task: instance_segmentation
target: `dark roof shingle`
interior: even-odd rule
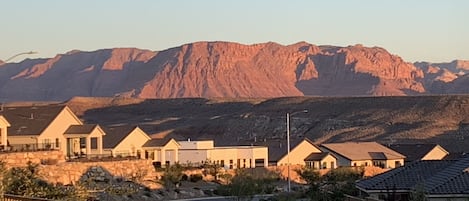
[[[469,157],[465,157],[458,160],[428,160],[411,162],[402,167],[391,170],[384,173],[367,179],[361,180],[356,183],[356,186],[367,191],[376,190],[415,190],[418,186],[423,184],[425,193],[430,194],[469,194],[469,174],[468,170],[469,166]]]
[[[137,128],[137,126],[118,126],[116,127],[104,127],[103,130],[104,130],[106,134],[103,138],[103,147],[106,148],[114,148],[128,136],[131,132]]]
[[[70,125],[68,129],[63,133],[65,134],[88,134],[92,132],[98,125],[96,124],[85,124],[83,125]]]
[[[52,122],[60,113],[60,112],[67,107],[63,105],[45,105],[43,106],[6,106],[0,111],[0,115],[3,115],[11,125],[8,129],[8,136],[31,135],[40,135]]]
[[[303,160],[307,161],[320,161],[330,154],[331,153],[326,152],[322,152],[320,153],[313,153],[308,156]]]
[[[393,144],[389,145],[389,147],[394,150],[406,156],[406,161],[413,161],[420,160],[433,149],[438,146],[436,145],[438,144]]]

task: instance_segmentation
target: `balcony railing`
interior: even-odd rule
[[[40,151],[44,151],[59,150],[60,148],[60,144],[50,143],[36,143],[32,144],[11,144],[7,146],[0,146],[0,152],[25,152]]]

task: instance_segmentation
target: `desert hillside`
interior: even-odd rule
[[[78,97],[65,102],[88,123],[99,123],[105,125],[136,124],[155,137],[169,135],[181,140],[190,139],[215,139],[218,144],[236,144],[241,143],[248,144],[257,140],[272,139],[284,139],[286,131],[285,120],[287,112],[301,111],[306,109],[309,113],[298,113],[292,116],[291,123],[291,134],[293,138],[306,136],[318,143],[329,142],[354,141],[378,141],[384,143],[437,143],[441,144],[451,151],[463,151],[468,152],[469,134],[469,96],[401,96],[397,97],[355,97],[351,98],[329,97],[297,97],[262,99],[215,99],[193,98],[165,99],[101,98],[88,98]]]
[[[402,60],[399,56],[391,54],[383,48],[358,45],[344,47],[330,46],[319,46],[303,42],[290,45],[281,45],[273,42],[249,45],[227,42],[196,42],[161,51],[157,51],[128,48],[103,49],[90,52],[75,50],[50,58],[25,60],[19,63],[0,63],[0,102],[15,101],[65,101],[75,96],[98,97],[167,98],[212,98],[216,97],[233,98],[265,98],[299,96],[388,96],[457,93],[465,92],[467,62],[461,61],[435,64],[424,62],[413,64]]]

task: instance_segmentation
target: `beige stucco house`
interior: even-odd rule
[[[173,164],[179,161],[179,154],[180,144],[175,140],[171,138],[155,138],[157,139],[152,139],[145,142],[143,146],[144,154],[144,158],[152,160],[155,166],[160,167]]]
[[[70,125],[68,129],[64,132],[64,136],[66,140],[66,152],[68,157],[80,157],[82,156],[91,157],[103,154],[103,141],[102,137],[106,134],[103,130],[99,125],[95,124],[86,124],[82,125]]]
[[[145,152],[143,147],[145,143],[151,139],[144,131],[137,126],[118,126],[114,127],[107,127],[103,129],[106,133],[103,139],[104,154],[115,157],[122,156],[136,156],[139,158],[144,158],[144,152]]]
[[[102,153],[102,146],[98,146],[98,142],[102,142],[102,137],[104,134],[101,129],[96,127],[96,125],[84,125],[72,111],[66,105],[42,105],[40,106],[4,106],[0,113],[11,125],[7,130],[8,134],[8,148],[14,150],[29,150],[52,149],[57,149],[63,151],[66,156],[73,156],[78,152],[87,154]],[[91,143],[96,141],[96,151],[92,150]],[[98,130],[88,130],[95,128]],[[79,139],[79,144],[76,140]],[[66,134],[67,129],[68,133]]]
[[[8,137],[7,131],[8,127],[10,127],[11,126],[9,122],[5,119],[3,115],[0,115],[0,149],[3,150],[4,150],[7,145],[7,135]]]
[[[375,166],[385,168],[393,168],[402,166],[404,163],[405,156],[391,149],[376,142],[347,142],[343,143],[335,143],[323,144],[319,147],[325,152],[329,152],[334,155],[337,159],[337,166]]]
[[[327,152],[323,152],[319,153],[313,153],[308,156],[304,159],[306,166],[307,167],[313,169],[333,169],[337,168],[337,159],[331,154]]]
[[[226,169],[250,168],[259,167],[268,167],[268,148],[263,146],[229,146],[215,147],[213,140],[193,141],[187,140],[189,141],[179,141],[180,146],[179,153],[179,163],[186,164],[199,165],[206,162],[210,162],[218,164]]]
[[[290,158],[289,160],[291,165],[306,165],[305,160],[310,154],[315,153],[322,153],[319,147],[312,142],[312,141],[307,138],[295,138],[290,140]],[[264,146],[268,147],[268,155],[269,163],[268,161],[269,166],[280,166],[288,164],[288,159],[287,154],[288,152],[287,147],[287,143],[286,139],[272,139],[268,140],[260,141],[252,143],[259,146]]]

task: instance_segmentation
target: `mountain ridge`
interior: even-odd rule
[[[210,42],[202,41],[190,43],[160,51],[156,51],[134,48],[116,48],[96,50],[90,52],[75,50],[47,59],[29,59],[19,63],[0,64],[0,101],[63,101],[75,96],[153,98],[171,98],[194,97],[212,98],[216,97],[235,98],[266,98],[296,96],[394,96],[419,95],[437,93],[454,93],[466,90],[463,86],[466,82],[465,71],[456,72],[458,64],[466,68],[464,61],[455,63],[455,69],[450,65],[440,64],[436,67],[425,63],[410,63],[380,47],[365,47],[359,44],[345,47],[323,45],[319,46],[305,42],[300,42],[289,45],[283,45],[273,42],[246,45],[238,43],[219,41]]]

